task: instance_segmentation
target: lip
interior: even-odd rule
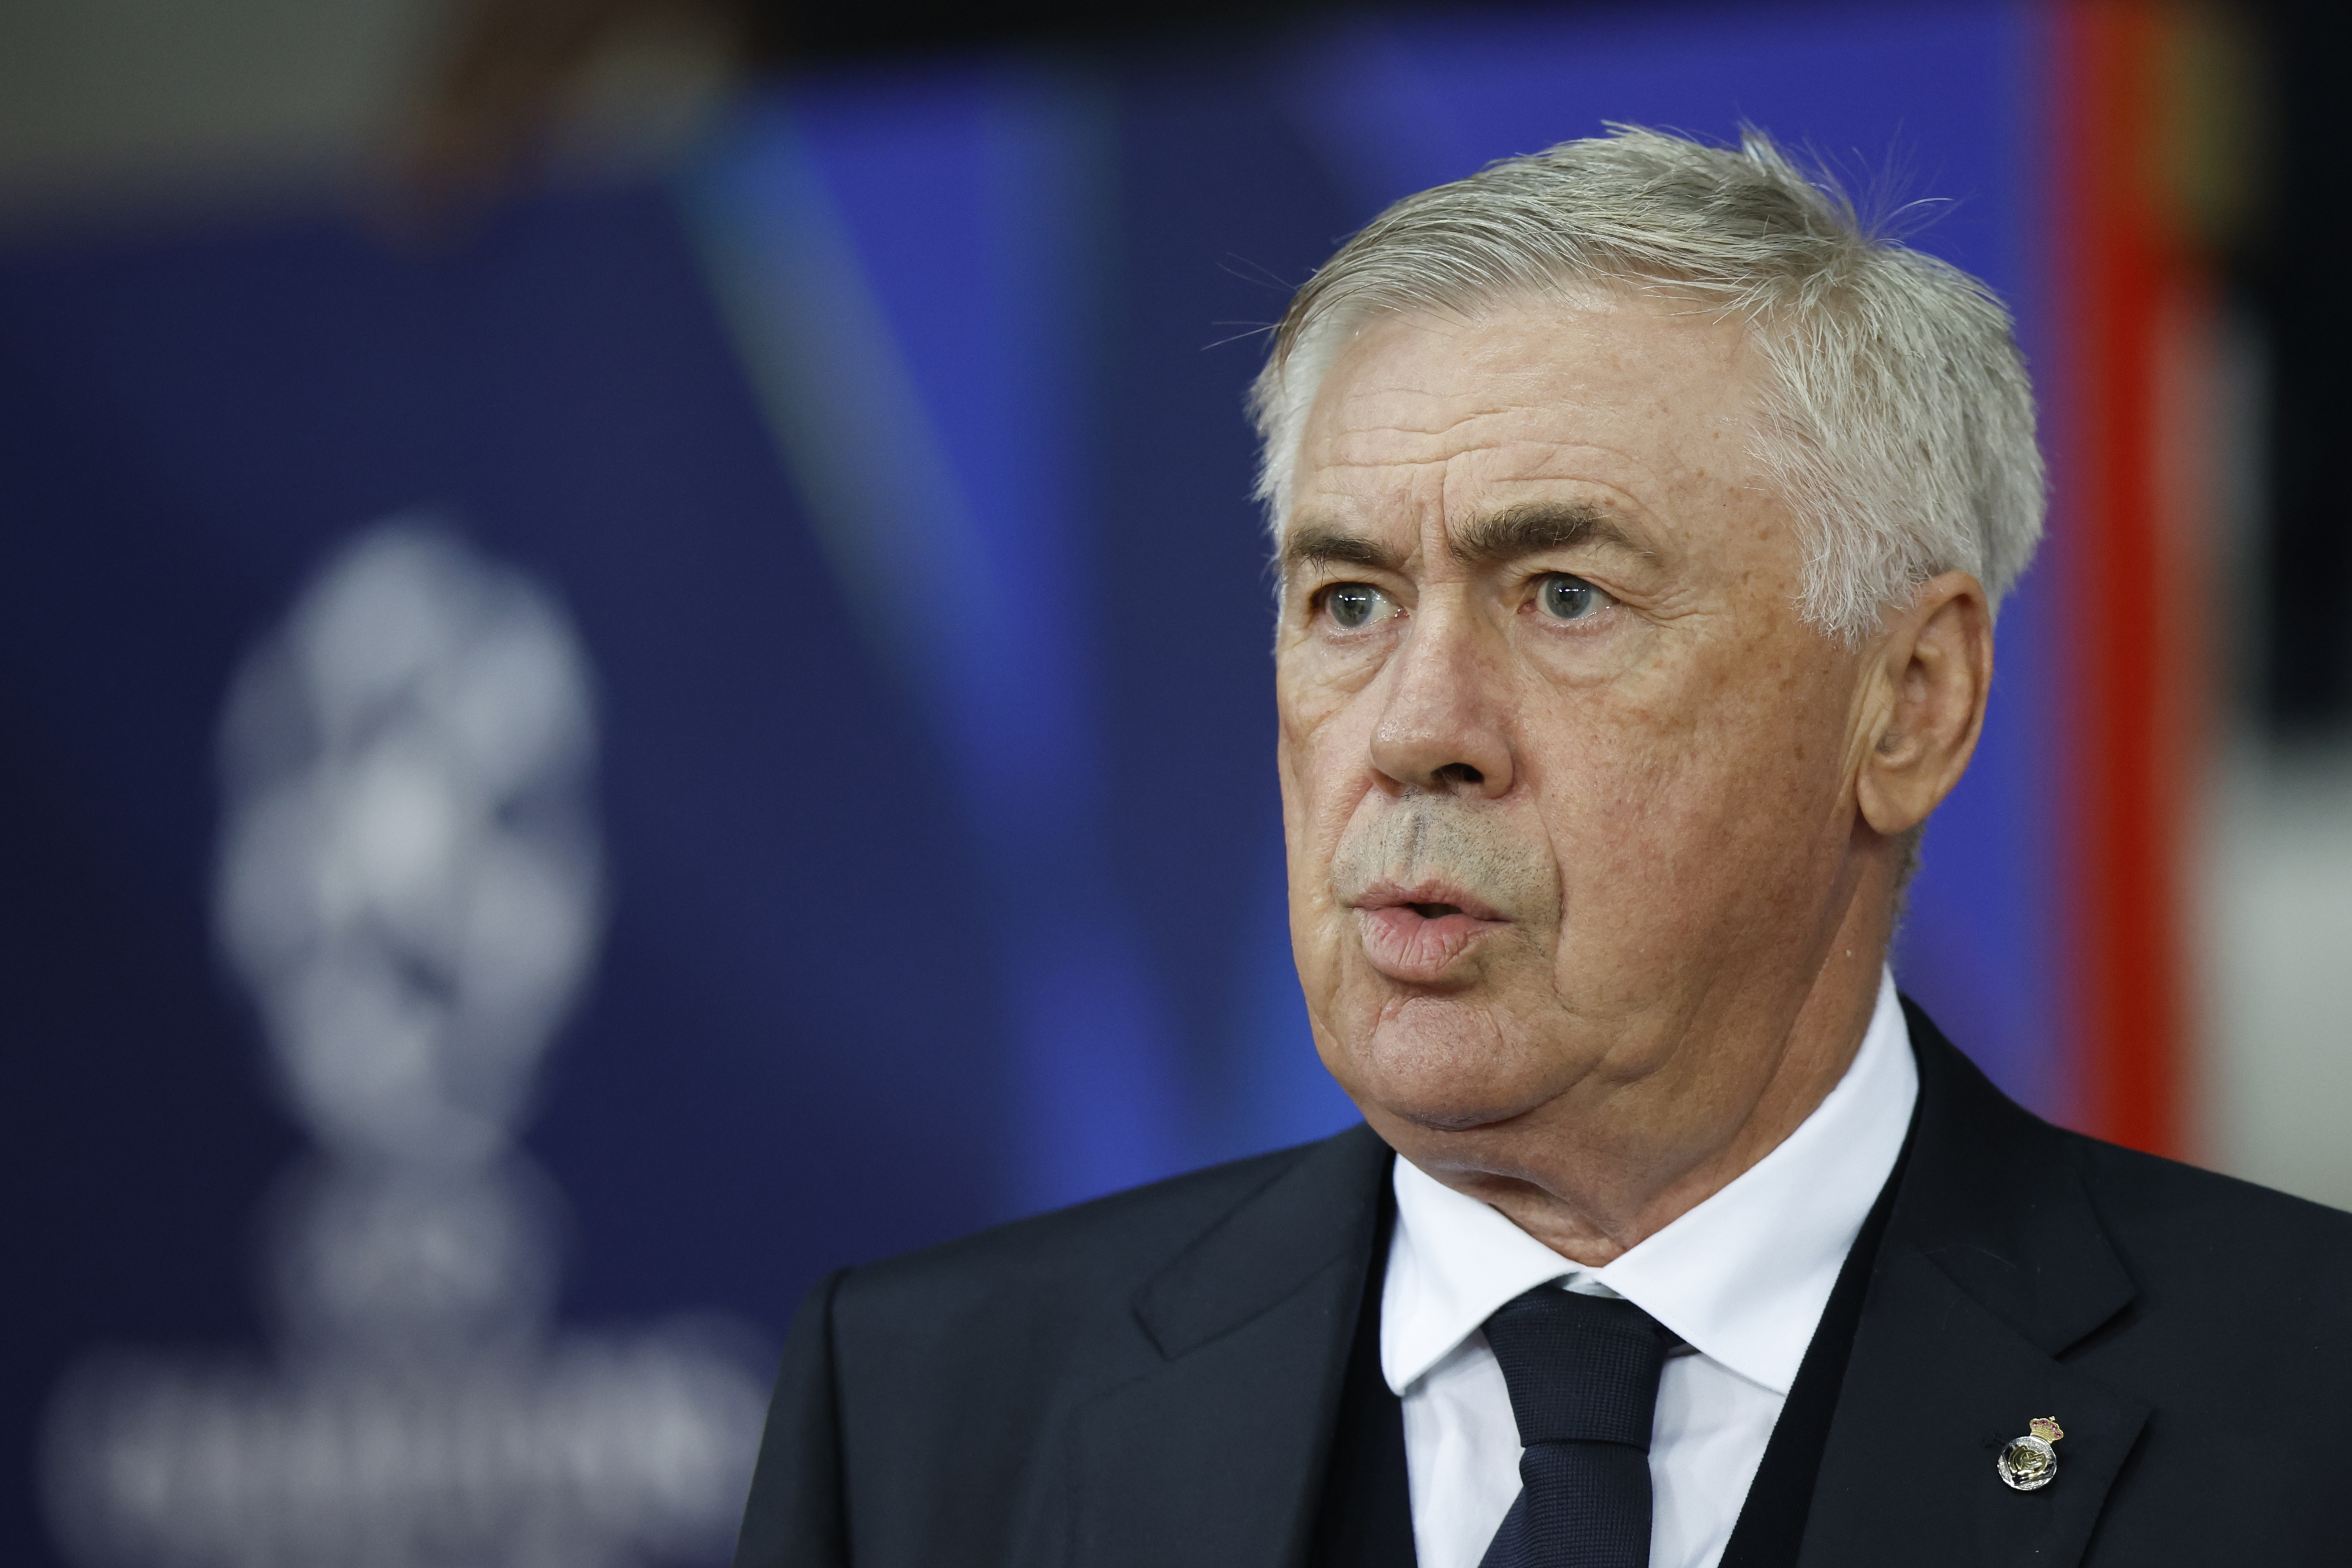
[[[1384,883],[1370,888],[1351,904],[1359,918],[1364,952],[1376,969],[1391,978],[1410,983],[1437,984],[1481,939],[1510,924],[1491,906],[1457,887],[1439,881],[1404,886]],[[1444,906],[1444,913],[1430,914],[1430,906]]]

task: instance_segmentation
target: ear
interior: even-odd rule
[[[1872,681],[1874,686],[1857,784],[1858,805],[1865,821],[1879,834],[1893,839],[1918,826],[1958,782],[1968,764],[1981,729],[1993,668],[1991,612],[1981,585],[1971,573],[1948,571],[1924,584],[1908,608],[1889,614]]]

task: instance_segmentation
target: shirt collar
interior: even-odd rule
[[[1546,1281],[1561,1281],[1569,1289],[1628,1298],[1699,1353],[1785,1397],[1855,1235],[1898,1158],[1917,1090],[1916,1069],[1891,972],[1884,971],[1874,1010],[1856,1056],[1836,1086],[1794,1133],[1732,1182],[1603,1268],[1589,1269],[1568,1262],[1486,1204],[1449,1188],[1400,1157],[1392,1169],[1398,1212],[1382,1296],[1381,1355],[1385,1381],[1401,1395],[1469,1337],[1504,1302]]]

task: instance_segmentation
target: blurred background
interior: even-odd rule
[[[2037,373],[2055,481],[2052,542],[2002,621],[1994,716],[1973,772],[1937,821],[1896,962],[1902,981],[2009,1091],[2063,1123],[2352,1206],[2352,542],[2336,474],[2347,315],[2334,289],[2348,193],[2333,121],[2346,57],[2324,9],[2043,0],[1706,5],[824,6],[758,0],[12,0],[0,8],[0,1028],[7,1278],[0,1354],[0,1558],[80,1565],[635,1565],[724,1560],[776,1347],[800,1292],[824,1271],[1203,1163],[1318,1135],[1352,1119],[1314,1061],[1286,953],[1266,660],[1270,598],[1239,398],[1287,294],[1342,237],[1399,195],[1618,120],[1724,136],[1748,121],[1811,152],[2013,303]]]

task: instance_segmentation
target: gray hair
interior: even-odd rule
[[[1807,621],[1852,643],[1929,577],[1954,569],[1976,574],[1995,607],[2028,565],[2042,531],[2044,483],[2032,396],[2008,310],[1979,280],[1865,222],[1833,179],[1801,167],[1760,131],[1746,131],[1736,150],[1638,128],[1612,126],[1610,134],[1505,161],[1395,204],[1339,249],[1291,301],[1250,399],[1263,449],[1258,491],[1278,540],[1307,413],[1322,379],[1352,333],[1374,317],[1396,313],[1457,313],[1502,298],[1567,297],[1590,285],[1633,287],[1748,322],[1767,368],[1754,457],[1800,519],[1807,562],[1799,608]]]

